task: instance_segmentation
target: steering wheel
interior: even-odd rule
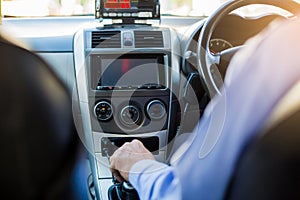
[[[223,81],[221,76],[218,70],[216,65],[220,64],[221,60],[225,60],[229,61],[234,54],[238,50],[242,48],[242,46],[239,46],[231,48],[216,54],[212,54],[209,49],[209,42],[216,27],[220,20],[231,12],[241,7],[253,4],[259,4],[272,5],[283,9],[295,15],[300,12],[300,4],[292,0],[232,0],[222,5],[214,14],[213,14],[207,19],[203,27],[200,35],[198,41],[197,57],[198,61],[197,64],[198,70],[204,82],[211,97],[215,96],[216,94],[220,94],[220,89],[223,85]]]

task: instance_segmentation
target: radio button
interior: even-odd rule
[[[127,126],[137,125],[140,120],[140,112],[138,108],[132,105],[127,105],[129,106],[126,106],[121,110],[120,117],[122,123]]]
[[[96,118],[100,121],[105,121],[109,120],[112,116],[113,112],[112,105],[106,101],[101,101],[97,103],[94,108],[94,114]]]
[[[154,100],[152,101],[148,104],[146,109],[147,113],[150,118],[150,119],[159,120],[157,119],[162,119],[166,114],[166,109],[164,104],[159,100]]]
[[[109,13],[109,17],[116,17],[117,15],[117,13]]]

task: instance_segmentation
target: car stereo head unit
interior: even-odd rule
[[[99,55],[93,55],[91,58],[92,65],[91,66],[91,90],[103,90],[111,88],[114,89],[161,89],[165,84],[165,71],[164,54],[126,54],[122,55],[108,54],[103,54]]]
[[[98,20],[98,18],[109,19],[121,19],[124,21],[127,19],[135,20],[154,19],[160,19],[160,7],[159,0],[96,0],[95,9],[95,16]]]

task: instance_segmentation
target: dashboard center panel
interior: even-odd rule
[[[92,130],[100,132],[116,134],[131,134],[144,133],[165,130],[168,124],[168,119],[167,112],[170,102],[171,93],[168,87],[168,68],[170,53],[156,50],[152,53],[140,51],[138,52],[122,52],[113,54],[109,52],[95,53],[91,53],[90,58],[90,64],[88,68],[89,80],[89,91],[92,100],[90,102],[90,108],[94,113],[94,117],[92,117]]]
[[[109,158],[118,147],[135,139],[140,140],[156,159],[163,162],[167,162],[169,151],[168,144],[175,138],[177,127],[177,114],[179,103],[180,73],[179,64],[180,46],[175,31],[167,27],[153,26],[142,24],[126,24],[104,25],[97,27],[87,27],[77,32],[74,38],[74,58],[79,106],[83,125],[84,138],[90,151],[90,163],[93,173],[96,195],[99,199],[106,199],[110,186],[115,183],[107,180],[112,179],[109,167]],[[102,16],[113,15],[115,11],[106,9]],[[156,4],[149,4],[149,8],[156,8]],[[157,15],[156,11],[149,14]],[[135,11],[130,15],[135,16]],[[146,12],[148,7],[143,8]]]

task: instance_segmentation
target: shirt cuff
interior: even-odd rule
[[[173,167],[163,163],[152,160],[142,160],[133,165],[130,171],[129,176],[129,181],[137,191],[139,195],[140,199],[149,199],[154,200],[152,199],[159,200],[163,199],[166,200],[174,200],[181,199],[181,188],[179,180],[177,176]]]
[[[156,187],[160,187],[158,183],[157,182],[158,179],[163,177],[161,175],[167,172],[168,173],[169,166],[163,163],[153,160],[141,160],[133,165],[130,170],[129,175],[129,181],[132,185],[138,192],[140,196],[143,199],[150,199],[155,197],[152,197],[153,191]],[[158,195],[160,194],[155,194]]]
[[[165,169],[169,167],[168,165],[154,160],[146,159],[148,160],[143,160],[139,161],[132,166],[130,170],[129,177],[129,182],[136,188],[138,187],[138,183],[141,181],[142,175],[145,176],[150,176],[157,173],[157,172]]]

